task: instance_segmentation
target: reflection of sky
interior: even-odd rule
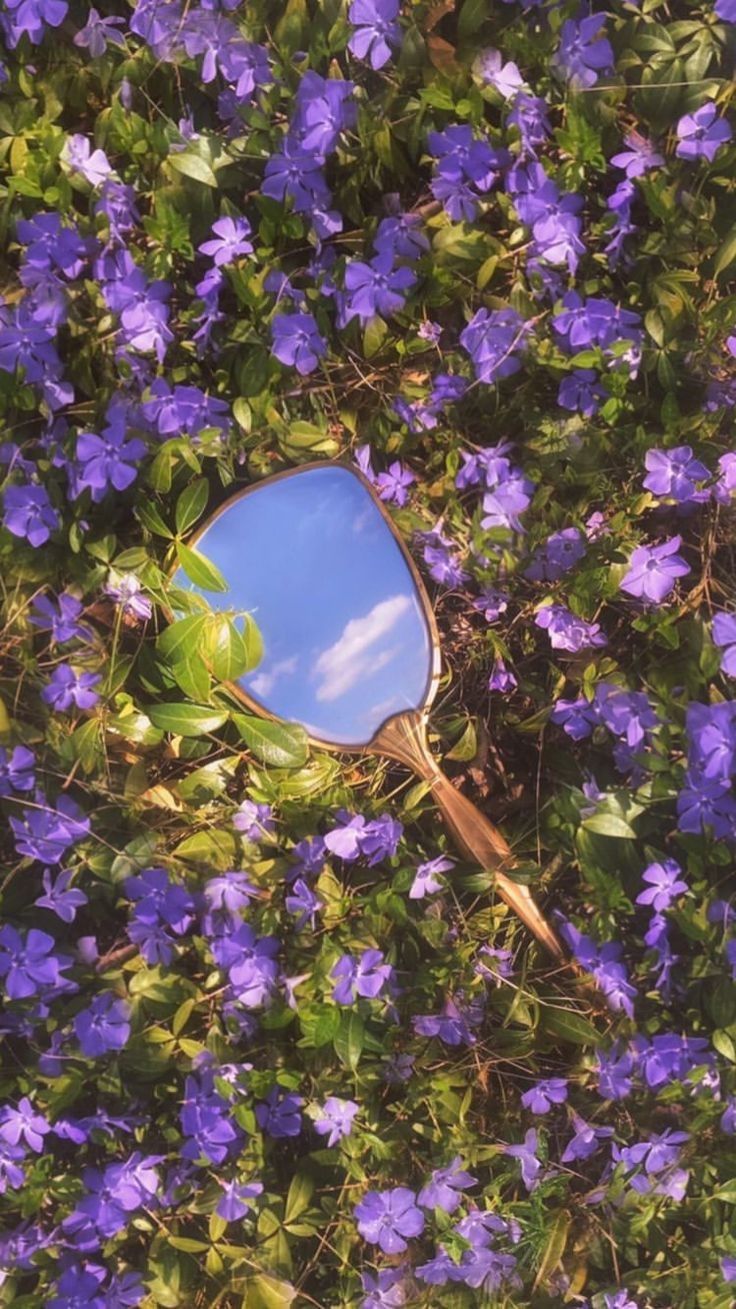
[[[309,470],[262,485],[223,511],[196,544],[217,566],[231,585],[228,593],[206,593],[211,606],[251,612],[264,638],[265,656],[256,670],[240,680],[245,690],[276,716],[303,723],[314,736],[342,744],[367,742],[386,718],[400,710],[422,706],[432,665],[429,634],[411,574],[402,553],[368,492],[350,469],[327,467]],[[173,581],[185,590],[193,587],[181,570]]]

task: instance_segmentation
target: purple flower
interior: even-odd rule
[[[506,1146],[505,1153],[511,1157],[518,1159],[521,1165],[521,1172],[522,1180],[528,1192],[533,1191],[539,1183],[542,1165],[536,1154],[538,1146],[538,1135],[535,1129],[530,1129],[525,1133],[524,1143]]]
[[[582,1119],[576,1112],[572,1110],[572,1122],[575,1130],[561,1157],[561,1163],[568,1163],[587,1158],[598,1150],[602,1141],[613,1136],[615,1130],[611,1127],[598,1127]]]
[[[361,1301],[360,1309],[401,1309],[406,1303],[407,1285],[403,1267],[380,1269],[375,1275],[365,1272],[361,1273],[363,1291],[367,1293]]]
[[[68,889],[74,872],[67,870],[59,872],[55,882],[52,881],[51,869],[45,869],[43,877],[44,894],[33,901],[36,906],[47,908],[54,913],[63,921],[69,923],[73,922],[76,916],[77,909],[88,903],[88,898],[84,892],[77,888]]]
[[[10,1146],[17,1146],[23,1141],[33,1151],[40,1153],[44,1150],[44,1137],[51,1129],[45,1117],[36,1111],[28,1098],[24,1096],[19,1102],[17,1109],[7,1104],[0,1109],[0,1139]]]
[[[471,357],[477,379],[488,384],[516,373],[521,367],[521,362],[516,352],[523,348],[523,340],[528,328],[519,314],[513,309],[493,310],[479,309],[460,335],[460,344]]]
[[[723,612],[714,616],[712,627],[712,639],[714,644],[724,649],[720,667],[722,672],[730,676],[736,677],[736,614]]]
[[[474,71],[481,81],[494,87],[505,100],[514,98],[524,85],[524,79],[515,63],[511,61],[504,63],[502,52],[496,49],[489,49],[482,52],[476,59],[473,66]]]
[[[320,1110],[320,1117],[315,1120],[314,1125],[316,1132],[321,1136],[327,1136],[327,1146],[331,1147],[336,1145],[341,1139],[350,1135],[355,1117],[359,1110],[358,1104],[351,1100],[344,1100],[338,1097],[328,1096]]]
[[[621,1290],[614,1293],[608,1294],[604,1296],[604,1309],[639,1309],[638,1305],[634,1301],[630,1299],[627,1290]]]
[[[567,1099],[567,1079],[559,1078],[542,1079],[521,1096],[521,1103],[523,1107],[538,1115],[545,1114],[555,1105],[563,1104]]]
[[[535,147],[544,144],[551,134],[551,126],[548,115],[548,105],[544,99],[519,91],[514,98],[511,110],[508,115],[508,123],[515,126],[519,132],[524,153],[535,155]]]
[[[669,859],[661,863],[651,863],[642,874],[643,881],[649,884],[636,898],[636,904],[650,905],[657,913],[667,910],[678,896],[687,892],[688,886],[681,876],[682,870],[675,860]]]
[[[477,1039],[472,1029],[478,1027],[483,1020],[483,1005],[479,1000],[464,1006],[449,995],[439,1014],[414,1016],[412,1023],[415,1031],[419,1036],[436,1037],[448,1046],[473,1045]]]
[[[310,70],[302,78],[296,95],[296,113],[292,126],[303,150],[323,159],[334,150],[341,132],[354,125],[357,114],[357,107],[352,99],[354,86],[352,82],[334,78],[324,78]]]
[[[473,608],[479,611],[488,623],[494,623],[508,608],[508,597],[501,592],[489,587],[484,589],[472,603]]]
[[[507,668],[503,659],[499,657],[495,662],[488,681],[488,690],[503,693],[512,692],[518,685],[518,680],[513,672]]]
[[[295,926],[297,931],[301,931],[307,922],[313,927],[316,915],[324,906],[324,902],[309,886],[303,878],[299,877],[293,881],[291,891],[285,898],[285,905],[289,913],[293,914],[297,919]]]
[[[213,223],[212,228],[215,237],[198,246],[199,252],[212,257],[216,267],[226,266],[241,256],[253,253],[253,245],[249,238],[251,231],[250,223],[244,218],[223,217]]]
[[[377,71],[390,60],[392,48],[400,45],[401,33],[397,20],[400,8],[399,0],[352,0],[348,13],[348,18],[354,29],[348,42],[348,48],[358,59],[368,59],[372,68]]]
[[[408,502],[408,490],[416,481],[415,475],[398,460],[391,463],[387,471],[377,474],[375,481],[375,485],[381,499],[402,506]]]
[[[642,176],[652,168],[664,165],[665,161],[663,156],[657,152],[650,141],[643,137],[637,132],[632,130],[624,139],[627,149],[612,157],[610,162],[615,167],[625,170],[626,178],[631,179]]]
[[[552,648],[574,653],[591,646],[604,646],[607,642],[607,637],[601,632],[599,623],[589,623],[575,615],[564,606],[552,604],[544,607],[536,614],[534,622],[537,626],[547,631]]]
[[[736,764],[736,702],[727,701],[719,703],[706,705],[693,702],[688,706],[686,713],[686,727],[689,746],[688,755],[689,762],[707,781],[728,782]]]
[[[67,592],[59,594],[56,604],[49,596],[39,596],[34,600],[29,620],[33,626],[45,631],[50,630],[52,643],[63,644],[74,639],[86,639],[90,632],[76,621],[83,610],[83,604],[78,598]]]
[[[60,520],[56,511],[52,506],[45,488],[30,484],[8,486],[4,492],[4,512],[3,523],[9,532],[18,537],[27,539],[30,545],[37,548],[47,542],[51,534],[59,528]]]
[[[246,799],[242,802],[233,818],[233,825],[236,830],[242,833],[245,838],[251,842],[258,843],[275,831],[275,823],[270,805]]]
[[[358,996],[371,999],[377,998],[392,979],[393,968],[384,962],[384,952],[374,949],[366,949],[359,958],[349,954],[343,955],[333,967],[329,976],[338,981],[332,992],[332,998],[339,1004],[352,1005]]]
[[[22,810],[22,820],[11,817],[9,821],[16,839],[16,849],[18,853],[46,864],[55,864],[61,861],[69,847],[90,833],[90,821],[66,794],[59,797],[56,808],[52,807],[41,793],[37,798],[37,808]]]
[[[218,1216],[228,1222],[235,1221],[245,1216],[254,1206],[251,1201],[264,1191],[263,1184],[258,1182],[242,1184],[233,1181],[224,1185],[222,1195],[218,1201],[215,1211]]]
[[[30,41],[34,44],[39,44],[43,39],[47,25],[56,28],[65,20],[68,10],[68,4],[62,0],[9,0],[5,9],[12,11],[3,15],[3,25],[6,31],[7,41],[10,48],[15,48],[23,33],[27,33]]]
[[[393,257],[391,253],[377,254],[369,263],[353,260],[345,268],[345,288],[347,293],[345,303],[345,323],[357,316],[361,324],[367,323],[376,315],[390,317],[401,310],[406,302],[406,294],[416,283],[416,274],[406,266],[393,267]]]
[[[586,542],[582,532],[576,528],[568,528],[551,534],[544,546],[536,552],[531,564],[525,571],[525,576],[531,580],[556,581],[578,563],[586,554]]]
[[[104,588],[104,593],[120,605],[121,612],[128,617],[140,621],[147,621],[152,615],[152,602],[144,593],[140,580],[132,572],[120,576],[115,580],[111,579]]]
[[[642,336],[640,315],[633,311],[623,309],[612,301],[601,297],[582,297],[575,291],[569,291],[562,298],[562,309],[552,318],[552,327],[555,334],[570,352],[597,346],[604,350],[622,340],[629,340],[636,344],[640,343]]]
[[[131,1010],[126,1001],[117,997],[111,992],[105,992],[94,997],[90,1006],[76,1015],[73,1025],[75,1035],[78,1041],[83,1055],[90,1058],[96,1058],[110,1052],[122,1049],[127,1043],[131,1032],[130,1016]]]
[[[92,688],[100,682],[101,674],[90,673],[75,669],[67,664],[61,664],[54,671],[47,686],[41,691],[41,698],[57,712],[67,712],[74,706],[81,710],[90,709],[99,702],[99,696]]]
[[[455,865],[455,860],[442,856],[437,856],[418,865],[409,893],[409,899],[421,899],[428,895],[443,890],[443,882],[439,879],[439,875],[452,869]]]
[[[438,1208],[449,1214],[454,1213],[462,1201],[462,1192],[476,1184],[477,1179],[463,1169],[461,1157],[457,1154],[448,1165],[433,1171],[430,1180],[420,1191],[417,1197],[417,1203],[426,1208]]]
[[[273,344],[272,353],[282,363],[288,366],[294,366],[302,377],[314,371],[319,361],[327,352],[327,344],[320,333],[312,313],[276,314],[271,324]]]
[[[125,25],[125,19],[120,17],[104,17],[92,6],[88,12],[86,25],[76,33],[73,39],[75,46],[88,49],[90,57],[97,58],[104,54],[109,44],[125,48],[125,36],[114,28]]]
[[[180,1152],[183,1158],[195,1161],[203,1156],[213,1163],[220,1164],[231,1154],[241,1147],[244,1138],[241,1130],[234,1120],[229,1102],[220,1095],[214,1084],[214,1072],[206,1069],[198,1077],[188,1076],[185,1083],[185,1095],[180,1116],[182,1131],[187,1139]]]
[[[73,134],[67,138],[61,156],[72,172],[78,172],[93,187],[99,186],[110,176],[112,169],[105,153],[100,149],[93,149],[88,138],[81,134]]]
[[[597,81],[599,72],[613,70],[614,54],[610,42],[601,34],[609,15],[603,14],[594,14],[577,22],[571,18],[564,22],[560,31],[559,46],[552,58],[552,66],[575,87],[592,87]]]
[[[395,855],[403,833],[403,826],[388,814],[384,814],[379,817],[368,822],[363,828],[359,837],[361,855],[366,858],[368,866],[374,866],[382,861]]]
[[[578,412],[584,417],[592,417],[608,397],[608,393],[599,382],[597,373],[592,369],[574,369],[561,380],[557,398],[559,406],[574,412]]]
[[[361,1202],[355,1206],[354,1213],[358,1221],[358,1231],[365,1240],[377,1244],[385,1254],[401,1254],[407,1249],[407,1240],[420,1235],[424,1229],[425,1219],[417,1205],[415,1193],[406,1187],[397,1187],[384,1191],[369,1191]]]
[[[45,986],[55,986],[61,981],[60,970],[69,966],[71,960],[63,960],[52,954],[56,942],[47,933],[34,929],[29,929],[24,940],[12,926],[7,924],[0,928],[0,974],[5,980],[5,993],[9,1000],[24,999],[36,994]]]
[[[302,1116],[300,1111],[304,1101],[302,1097],[285,1091],[275,1085],[268,1094],[265,1101],[256,1104],[255,1109],[256,1120],[261,1129],[274,1139],[279,1139],[298,1136],[302,1129]]]
[[[0,746],[0,797],[8,796],[13,792],[27,792],[33,790],[35,785],[35,777],[33,771],[35,764],[35,754],[25,746],[16,746],[9,758],[5,748]]]
[[[720,1260],[720,1268],[723,1279],[728,1283],[736,1282],[736,1257],[728,1256],[723,1256]],[[716,4],[716,12],[718,7]]]
[[[710,164],[722,145],[731,140],[732,132],[730,125],[724,118],[718,118],[716,106],[713,102],[708,102],[692,113],[682,116],[678,121],[676,130],[678,139],[676,150],[677,157],[692,160],[704,157]]]
[[[716,779],[710,780],[694,770],[685,774],[685,785],[677,797],[678,829],[684,832],[700,833],[706,827],[712,828],[715,837],[729,839],[736,837],[736,802],[730,788],[730,783]]]
[[[620,584],[620,589],[635,597],[652,604],[661,604],[672,591],[678,578],[690,573],[690,568],[681,556],[676,553],[682,543],[679,535],[667,539],[661,545],[637,547],[632,554],[627,572]]]
[[[698,498],[707,498],[707,492],[697,492],[696,483],[706,481],[710,476],[709,471],[702,462],[695,458],[690,446],[686,445],[668,450],[653,449],[648,451],[645,457],[645,463],[648,473],[643,482],[644,487],[657,495],[672,498],[678,503],[686,503]]]
[[[360,814],[352,815],[343,810],[338,812],[337,816],[341,821],[340,825],[326,834],[324,838],[324,846],[331,853],[345,861],[353,861],[360,857],[361,851],[361,838],[366,825],[366,819]]]
[[[126,441],[125,426],[125,412],[123,407],[108,409],[108,421],[101,436],[91,432],[83,432],[77,437],[76,456],[78,466],[76,476],[75,499],[89,488],[94,503],[99,503],[111,488],[121,492],[133,483],[137,476],[136,464],[146,453],[145,443],[136,437]]]
[[[618,1100],[626,1098],[632,1090],[635,1059],[629,1051],[622,1053],[615,1050],[609,1053],[597,1049],[596,1054],[598,1063],[599,1093],[605,1099]]]

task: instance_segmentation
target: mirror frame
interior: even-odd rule
[[[424,722],[437,691],[441,674],[441,656],[440,637],[430,599],[421,575],[404,539],[384,504],[376,493],[371,483],[358,468],[344,459],[332,460],[312,460],[291,468],[284,469],[247,485],[228,497],[198,525],[185,543],[195,548],[210,526],[236,503],[269,483],[281,481],[305,472],[326,468],[339,468],[348,472],[359,481],[372,500],[397,544],[412,577],[428,628],[431,656],[429,676],[421,705],[392,714],[382,721],[368,741],[350,744],[329,742],[307,731],[307,739],[311,744],[334,753],[345,753],[382,752],[375,744],[389,725],[409,716]],[[274,714],[235,682],[228,681],[221,684],[254,714],[278,723],[293,722]],[[170,582],[181,567],[177,560],[169,574]],[[167,616],[172,622],[175,616],[171,611]]]

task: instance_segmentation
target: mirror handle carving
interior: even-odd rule
[[[495,874],[495,888],[499,896],[551,955],[559,963],[566,963],[566,955],[559,939],[537,906],[528,888],[505,875],[502,869],[514,866],[514,857],[503,836],[473,803],[457,790],[439,768],[432,755],[427,741],[425,716],[418,710],[395,715],[383,725],[371,743],[371,750],[406,765],[431,785],[432,794],[457,845],[468,860]]]

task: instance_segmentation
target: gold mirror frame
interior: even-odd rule
[[[441,670],[441,644],[432,606],[422,578],[403,538],[372,485],[360,470],[342,460],[318,460],[276,473],[249,485],[227,499],[200,525],[187,542],[195,546],[215,520],[232,508],[233,504],[270,483],[313,470],[332,467],[345,469],[359,480],[372,499],[398,546],[413,578],[429,631],[432,654],[430,676],[421,708],[393,714],[384,721],[369,741],[352,745],[336,744],[308,734],[309,743],[334,753],[377,754],[407,767],[427,783],[446,824],[465,859],[494,874],[495,888],[501,898],[557,962],[566,963],[566,956],[560,940],[540,911],[527,887],[509,877],[503,870],[513,867],[516,861],[504,837],[476,806],[454,787],[440,769],[429,747],[427,736],[429,711],[438,687]],[[226,688],[254,714],[278,722],[285,721],[270,712],[236,683],[228,682]]]

